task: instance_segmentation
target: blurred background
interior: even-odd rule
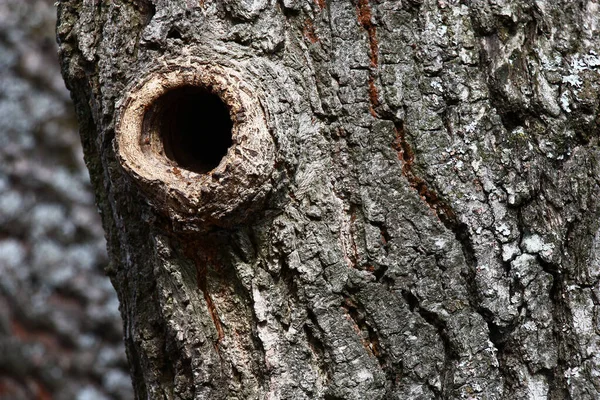
[[[56,9],[51,0],[0,0],[0,399],[67,399],[71,400],[132,399],[133,395],[122,340],[122,327],[116,294],[102,271],[107,263],[104,238],[82,155],[73,108],[59,70],[54,32]]]

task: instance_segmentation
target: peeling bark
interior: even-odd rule
[[[120,298],[128,353],[137,398],[167,399],[280,398],[364,399],[369,398],[592,399],[600,397],[598,311],[599,207],[598,164],[598,9],[593,1],[348,1],[177,1],[81,2],[60,1],[58,34],[64,76],[77,107],[84,146],[115,267],[110,276]],[[163,137],[144,124],[155,98],[141,102],[138,90],[161,74],[185,77],[177,84],[217,94],[230,110],[233,144],[216,168],[204,172],[170,155]],[[248,96],[250,114],[238,112],[241,97]],[[138,101],[136,118],[128,119],[129,106]]]

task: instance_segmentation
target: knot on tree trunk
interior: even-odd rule
[[[169,216],[178,228],[188,231],[202,231],[214,226],[226,226],[243,222],[257,208],[270,190],[270,177],[274,167],[275,145],[267,127],[267,118],[260,102],[260,92],[246,83],[241,73],[230,67],[205,64],[190,58],[177,60],[148,73],[128,90],[117,106],[116,141],[116,152],[122,168],[139,186],[158,211]]]

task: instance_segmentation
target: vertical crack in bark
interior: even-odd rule
[[[340,235],[344,257],[349,267],[359,269],[363,269],[363,264],[361,261],[356,240],[357,232],[357,214],[359,211],[358,207],[354,204],[350,204],[349,209],[349,217],[347,221],[343,221],[347,226],[346,230],[341,230]],[[343,234],[345,233],[347,237]]]
[[[236,231],[224,230],[215,230],[209,236],[194,234],[186,234],[177,238],[183,254],[187,259],[194,263],[197,289],[201,291],[206,304],[206,312],[214,324],[215,332],[207,328],[206,337],[215,350],[216,364],[212,367],[220,375],[214,390],[219,392],[219,385],[225,385],[230,390],[236,393],[240,390],[246,396],[254,390],[266,392],[268,377],[264,356],[266,352],[257,330],[259,323],[252,304],[253,300],[252,295],[237,274],[234,264],[238,259],[235,248],[241,246],[244,250],[239,250],[250,264],[254,263],[256,255],[256,245],[251,234],[246,235]],[[194,384],[209,388],[215,381],[194,376]],[[238,243],[241,236],[244,242]]]
[[[418,192],[422,199],[433,211],[445,227],[453,233],[461,248],[467,267],[464,278],[465,286],[468,292],[468,298],[470,307],[481,316],[488,326],[490,340],[497,348],[502,348],[506,332],[493,323],[493,315],[481,306],[481,298],[476,285],[476,276],[477,260],[467,225],[459,220],[454,211],[444,200],[439,197],[435,191],[429,188],[426,181],[415,173],[413,169],[415,154],[405,135],[403,124],[395,121],[395,140],[391,146],[398,152],[398,158],[402,163],[402,173],[408,180],[410,185]],[[441,337],[445,342],[445,348],[449,349],[451,345],[443,332],[443,326],[438,325],[435,319],[441,320],[436,315],[431,313],[427,316],[419,312],[428,322],[437,327]],[[451,383],[453,370],[445,370],[444,382]],[[501,365],[500,370],[505,368]]]
[[[398,158],[402,163],[402,172],[409,182],[410,185],[417,191],[421,198],[429,207],[439,219],[446,228],[452,232],[460,245],[470,274],[474,275],[477,262],[472,242],[468,230],[468,226],[460,221],[451,206],[444,201],[435,191],[429,188],[426,181],[415,173],[413,167],[415,156],[413,149],[406,138],[403,123],[399,122],[394,122],[395,126],[395,139],[392,145],[393,149],[397,151]],[[476,293],[473,276],[470,275],[466,280],[469,285],[472,294]]]
[[[303,33],[306,38],[313,44],[319,42],[319,39],[316,33],[315,27],[312,20],[310,18],[306,18],[304,22],[304,26]]]
[[[197,270],[198,288],[202,291],[204,298],[206,302],[208,311],[215,326],[218,336],[215,346],[216,349],[219,350],[219,345],[222,340],[224,336],[224,331],[216,308],[207,288],[207,280],[206,275],[207,273],[206,266],[201,266],[197,265]]]
[[[331,380],[332,376],[332,370],[328,361],[327,351],[325,346],[322,341],[322,337],[323,333],[318,330],[320,330],[317,319],[313,312],[309,309],[307,309],[307,313],[308,321],[304,324],[303,329],[306,336],[308,346],[315,360],[317,367],[323,375],[325,375],[326,380],[325,384]]]
[[[457,363],[459,360],[459,352],[455,344],[452,343],[447,332],[447,326],[445,321],[441,319],[438,315],[421,307],[420,303],[417,297],[408,290],[402,290],[401,293],[412,312],[416,312],[430,325],[435,328],[443,344],[445,353],[444,360],[444,367],[442,372],[441,386],[441,391],[432,385],[428,385],[432,391],[442,398],[448,398],[452,395],[453,391],[452,385]]]
[[[368,314],[362,305],[350,296],[343,294],[344,300],[342,306],[353,325],[356,332],[360,339],[365,350],[376,359],[381,369],[386,375],[386,379],[392,384],[397,380],[396,372],[391,366],[381,346],[379,337],[374,327],[368,322],[366,318]]]
[[[461,225],[453,209],[443,200],[438,195],[435,191],[429,188],[425,180],[419,176],[415,174],[413,168],[415,156],[413,149],[406,139],[405,134],[404,127],[401,122],[395,122],[395,139],[392,146],[398,153],[398,158],[402,163],[402,173],[408,179],[409,183],[419,194],[424,201],[434,212],[441,222],[459,238],[458,232],[461,230]],[[463,243],[460,239],[458,240]]]
[[[200,240],[192,238],[187,238],[181,241],[183,245],[183,251],[187,258],[193,261],[196,267],[198,288],[202,293],[206,303],[208,312],[214,324],[217,334],[217,339],[214,345],[215,349],[219,352],[219,346],[224,336],[224,330],[215,305],[208,291],[207,282],[208,263],[215,261],[215,246],[206,246],[204,242]],[[203,250],[200,253],[199,249]]]
[[[395,139],[392,146],[398,153],[398,158],[402,163],[402,172],[409,182],[409,183],[419,194],[423,200],[432,210],[446,228],[453,232],[458,242],[460,243],[465,260],[470,270],[474,272],[477,262],[471,240],[468,231],[467,225],[459,221],[458,217],[450,205],[440,198],[436,192],[428,187],[427,182],[413,171],[413,167],[415,156],[413,149],[406,138],[403,123],[399,122],[395,122]]]
[[[379,101],[378,92],[375,82],[377,74],[377,70],[379,62],[378,56],[379,50],[379,46],[376,33],[376,28],[372,20],[372,12],[369,0],[358,0],[357,9],[358,20],[360,24],[366,32],[368,37],[369,45],[370,71],[369,72],[368,85],[370,105],[370,111],[373,116],[377,118],[376,108],[380,105]]]
[[[567,361],[579,358],[579,352],[577,349],[577,343],[572,343],[576,340],[572,335],[573,319],[570,310],[565,301],[565,294],[567,291],[565,287],[565,282],[562,275],[556,266],[545,261],[538,256],[537,259],[543,271],[551,275],[553,278],[552,286],[550,290],[550,298],[553,304],[553,310],[552,314],[554,322],[553,326],[557,344],[558,355],[557,364],[549,381],[549,399],[571,399],[570,393],[565,389],[569,387],[567,370],[571,367]]]

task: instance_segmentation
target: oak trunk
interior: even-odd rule
[[[137,399],[600,399],[599,277],[600,273],[600,153],[598,145],[600,15],[596,1],[310,0],[62,1],[58,4],[58,35],[63,74],[76,105],[87,162],[107,236],[112,264],[108,272],[120,298],[127,351]]]

